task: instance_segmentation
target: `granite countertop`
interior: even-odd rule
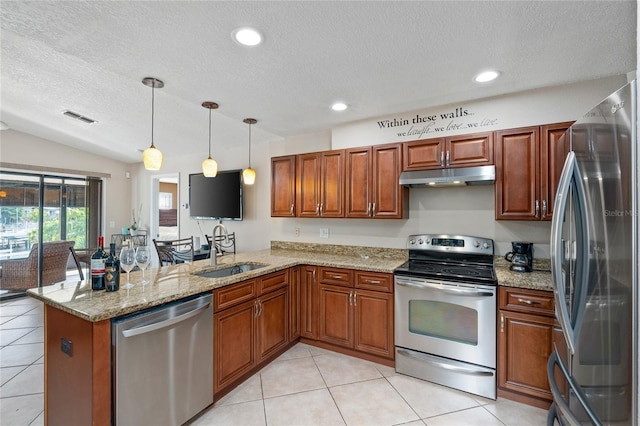
[[[499,285],[507,287],[515,287],[536,290],[553,291],[550,268],[550,263],[549,259],[534,259],[533,264],[533,271],[528,273],[526,272],[514,272],[509,269],[510,263],[501,256],[496,256],[495,261],[495,270]]]
[[[131,272],[130,277],[135,286],[129,290],[121,289],[115,292],[92,291],[90,281],[68,281],[26,291],[28,295],[42,301],[46,304],[91,322],[96,322],[121,316],[198,294],[209,292],[214,289],[298,265],[326,266],[389,273],[406,261],[406,250],[370,248],[366,247],[321,245],[303,245],[291,243],[272,243],[272,249],[221,256],[216,267],[209,266],[209,259],[187,263],[150,269],[145,272],[145,278],[151,282],[144,286],[138,283],[142,277],[142,271]],[[266,265],[258,269],[222,278],[209,278],[198,276],[193,273],[223,268],[240,263],[250,263]],[[126,273],[122,272],[120,279],[121,287],[126,281]]]

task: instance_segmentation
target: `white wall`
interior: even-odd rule
[[[112,177],[104,179],[104,188],[107,195],[104,205],[104,228],[102,232],[106,237],[107,242],[111,233],[120,233],[122,226],[130,226],[130,201],[131,182],[126,177],[125,173],[131,169],[131,165],[70,147],[14,130],[5,130],[0,133],[0,160],[4,163],[14,163],[46,168],[53,168],[86,171],[86,176],[96,172],[101,173],[108,173]]]

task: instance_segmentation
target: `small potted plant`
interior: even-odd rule
[[[129,228],[129,234],[133,236],[137,235],[138,223],[141,215],[142,205],[141,203],[138,212],[137,216],[135,210],[136,209],[132,209],[132,223]]]

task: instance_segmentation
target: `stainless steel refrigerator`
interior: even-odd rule
[[[548,376],[554,400],[548,415],[548,424],[605,424],[636,425],[638,421],[638,308],[638,231],[637,96],[636,82],[633,81],[610,96],[572,125],[563,137],[569,138],[571,149],[567,157],[557,190],[551,233],[551,259],[556,313],[565,340],[560,339],[549,359]]]

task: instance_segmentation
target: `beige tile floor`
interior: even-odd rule
[[[546,411],[499,398],[493,401],[395,373],[392,368],[302,344],[298,344],[257,373],[194,420],[191,425],[269,425],[404,425],[408,426],[471,425],[525,426],[546,424]],[[21,298],[0,303],[0,424],[4,426],[43,425],[43,312],[41,303],[31,298]]]

